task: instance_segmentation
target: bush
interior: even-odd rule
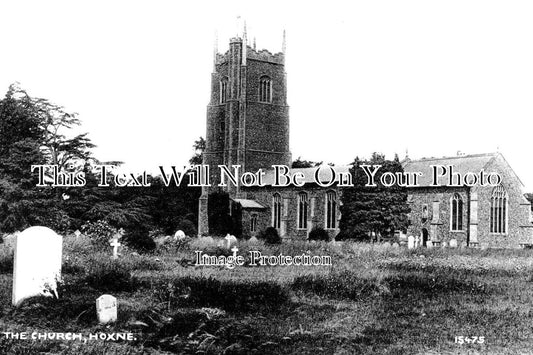
[[[374,278],[362,278],[350,271],[344,271],[340,272],[334,272],[327,275],[305,275],[296,278],[292,285],[292,290],[308,292],[321,296],[329,297],[337,299],[345,299],[358,300],[367,297],[389,293],[388,285]]]
[[[129,246],[141,252],[150,252],[156,250],[156,244],[154,240],[150,236],[148,231],[143,229],[137,229],[132,231],[127,232],[124,238],[125,243]]]
[[[308,239],[311,241],[329,241],[330,238],[328,233],[324,228],[320,227],[315,227],[310,231]]]
[[[176,232],[177,230],[181,230],[183,231],[185,235],[192,238],[197,237],[198,232],[196,227],[194,223],[187,219],[184,219],[178,224]]]
[[[276,228],[272,227],[268,227],[258,235],[259,238],[264,240],[266,244],[281,244],[281,239]]]
[[[85,280],[89,286],[95,289],[106,292],[121,291],[126,291],[131,292],[137,287],[138,281],[136,278],[132,277],[129,269],[116,260],[109,260],[101,259],[89,264],[87,276],[85,276]]]
[[[85,224],[81,227],[81,232],[87,236],[96,244],[100,246],[108,246],[109,239],[115,234],[117,233],[117,230],[113,227],[106,221],[101,220],[96,222],[89,222]]]

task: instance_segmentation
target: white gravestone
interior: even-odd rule
[[[415,248],[415,239],[411,234],[408,238],[408,249],[412,249]]]
[[[55,295],[57,298],[57,282],[61,276],[62,254],[62,237],[49,228],[38,226],[28,228],[17,236],[15,245],[13,279],[12,304],[16,306],[22,301],[27,298],[40,295],[49,296]]]
[[[227,247],[229,250],[231,246],[235,244],[237,244],[237,240],[235,236],[228,234],[227,234],[225,238],[227,242]]]
[[[417,248],[420,246],[420,240],[418,235],[416,236],[415,237],[415,242],[414,247]]]
[[[110,244],[113,248],[113,259],[118,259],[118,247],[122,245],[121,244],[118,240],[118,238],[114,238]]]
[[[458,244],[456,239],[451,239],[449,242],[449,247],[452,248],[457,248]]]
[[[181,230],[178,230],[175,234],[174,236],[174,240],[182,240],[186,238],[186,237],[185,233]]]
[[[254,236],[252,236],[248,241],[249,244],[254,245],[259,244],[259,240]]]
[[[96,301],[96,308],[97,312],[98,320],[100,324],[105,324],[109,323],[116,322],[117,318],[117,300],[114,296],[105,294],[99,297]]]

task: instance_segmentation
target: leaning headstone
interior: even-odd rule
[[[106,294],[99,297],[96,301],[96,308],[97,312],[98,320],[100,324],[105,324],[109,323],[116,322],[117,318],[117,299],[111,295]]]
[[[415,239],[411,234],[408,238],[408,249],[414,249],[415,247]]]
[[[229,234],[228,233],[224,239],[227,241],[227,248],[230,249],[232,245],[237,244],[237,240],[235,236]]]
[[[178,230],[175,234],[174,236],[174,240],[182,240],[186,238],[186,237],[185,233],[181,230]]]
[[[451,239],[449,242],[449,247],[452,248],[457,248],[458,244],[457,240],[455,239]]]
[[[58,298],[57,291],[57,282],[61,276],[62,254],[62,237],[49,228],[38,226],[28,228],[17,236],[15,245],[13,279],[12,304],[16,306],[25,299],[35,296],[50,296],[54,295]]]

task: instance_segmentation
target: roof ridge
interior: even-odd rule
[[[416,159],[412,159],[405,163],[418,162],[424,161],[439,160],[448,160],[452,159],[471,158],[477,158],[486,156],[489,157],[493,157],[497,155],[497,153],[492,152],[494,153],[485,153],[473,154],[457,156],[441,157],[424,158]]]

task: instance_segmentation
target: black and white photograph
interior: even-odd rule
[[[205,354],[533,354],[533,154],[531,149],[533,105],[533,2],[458,0],[306,1],[108,1],[0,1],[0,354]]]

